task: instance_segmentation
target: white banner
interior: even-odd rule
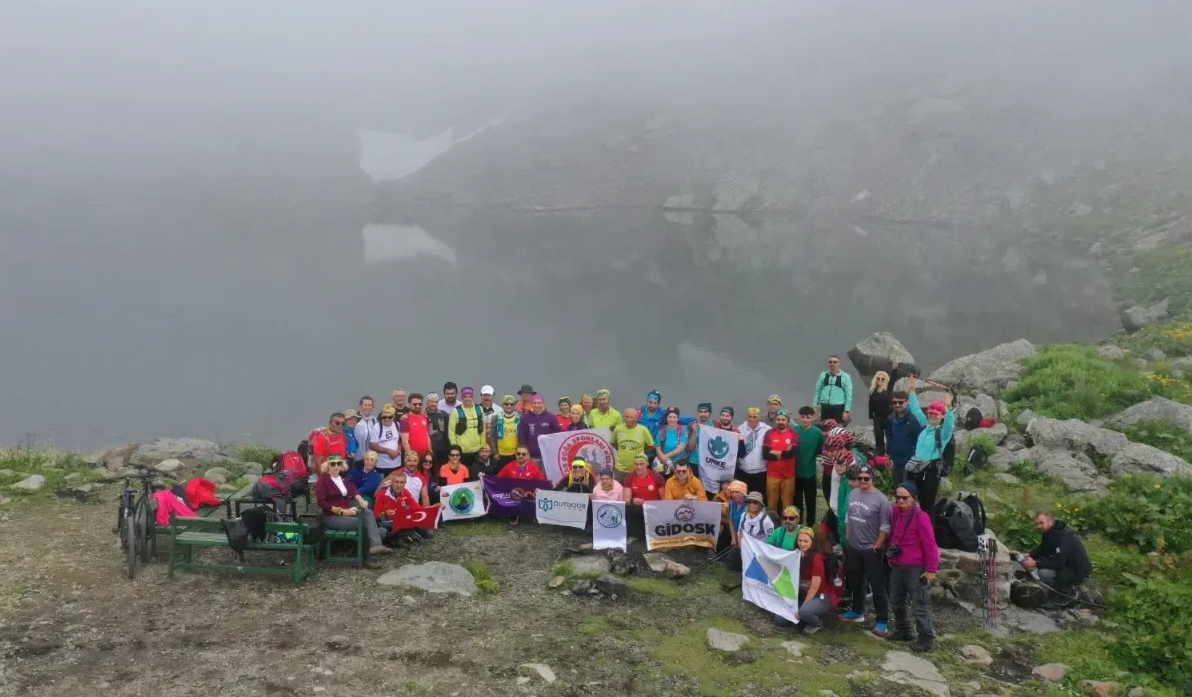
[[[770,612],[797,624],[800,589],[799,587],[801,552],[789,551],[767,544],[761,540],[743,535],[744,544],[741,548],[742,560],[742,593],[744,599]]]
[[[593,549],[597,550],[615,548],[626,552],[627,544],[626,506],[625,502],[603,501],[593,501]]]
[[[737,433],[701,424],[698,442],[698,470],[700,479],[709,493],[719,492],[721,483],[732,480],[735,472],[740,437]]]
[[[714,502],[681,500],[677,501],[649,501],[644,503],[644,510],[648,550],[663,549],[692,545],[715,548],[720,526],[722,505]]]
[[[586,527],[590,494],[554,491],[543,489],[537,491],[536,500],[536,519],[539,524],[552,524],[582,529]]]
[[[604,468],[614,468],[615,454],[610,442],[611,434],[609,428],[594,428],[539,436],[538,440],[545,474],[552,481],[557,481],[569,475],[572,461],[578,458],[588,462],[591,470],[594,474]]]
[[[442,520],[447,521],[476,518],[486,515],[482,484],[478,480],[449,486],[445,486],[440,489],[440,499],[442,511]]]

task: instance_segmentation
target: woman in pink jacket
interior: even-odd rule
[[[931,651],[934,647],[935,636],[933,631],[930,604],[931,588],[935,581],[939,565],[939,552],[930,515],[917,505],[918,490],[912,482],[904,482],[895,489],[895,502],[890,525],[891,533],[886,552],[891,566],[890,587],[890,601],[895,621],[895,631],[886,638],[892,641],[913,642],[911,649],[917,652]],[[911,604],[917,636],[912,632],[907,604]]]

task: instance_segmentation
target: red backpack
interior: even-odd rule
[[[305,478],[309,476],[309,472],[305,459],[296,451],[289,451],[279,454],[275,459],[274,469],[283,473],[289,477],[301,478]]]

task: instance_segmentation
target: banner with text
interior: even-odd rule
[[[590,498],[589,494],[542,490],[537,492],[536,499],[536,519],[539,524],[545,524],[558,525],[582,529],[586,527]]]
[[[489,500],[487,514],[496,517],[533,517],[535,513],[535,500],[538,489],[550,490],[552,486],[551,482],[546,480],[531,480],[489,476],[482,480],[484,490]]]
[[[605,501],[593,501],[592,508],[593,549],[619,549],[626,552],[627,544],[626,506],[625,502]]]
[[[740,538],[745,541],[741,548],[742,560],[742,591],[744,599],[768,611],[793,622],[798,622],[800,565],[802,554],[797,551],[787,551],[746,535]]]
[[[443,507],[442,520],[447,521],[469,519],[484,516],[486,512],[482,492],[482,484],[478,481],[441,487],[440,492],[440,500]]]
[[[650,501],[643,503],[648,550],[663,549],[692,545],[715,548],[720,526],[722,505],[714,502],[681,500],[677,501]]]
[[[593,473],[599,472],[603,468],[614,468],[615,454],[610,443],[611,434],[609,428],[594,428],[539,436],[538,443],[541,451],[543,468],[547,478],[556,481],[569,475],[572,461],[578,458],[588,462]]]
[[[721,483],[732,480],[735,472],[740,436],[734,432],[705,425],[700,425],[698,452],[699,456],[698,465],[699,478],[709,493],[719,492]]]

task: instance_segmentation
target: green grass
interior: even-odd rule
[[[0,474],[0,494],[17,498],[35,500],[53,496],[53,492],[62,487],[90,483],[101,479],[94,468],[84,462],[75,454],[65,453],[49,448],[22,445],[14,448],[0,450],[0,469],[12,472]],[[40,490],[34,492],[10,487],[34,474],[44,475],[46,481]]]
[[[268,470],[276,457],[281,452],[264,446],[250,444],[241,446],[238,450],[238,459],[242,462],[250,462],[260,464],[264,470]]]
[[[1150,422],[1144,421],[1120,430],[1132,441],[1147,444],[1175,455],[1185,460],[1192,461],[1192,432],[1180,428],[1164,422]]]
[[[499,590],[499,584],[493,577],[486,565],[481,562],[465,562],[463,565],[473,577],[481,596],[490,596],[496,594]]]
[[[1140,685],[1144,687],[1148,696],[1159,697],[1175,697],[1183,692],[1158,680],[1152,675],[1123,671],[1112,655],[1115,641],[1113,633],[1097,628],[1084,630],[1056,632],[1040,636],[1020,636],[1016,641],[1026,643],[1037,643],[1037,663],[1063,663],[1069,666],[1069,671],[1064,681],[1065,685],[1074,686],[1081,680],[1113,680],[1122,683],[1127,688]]]
[[[450,535],[465,537],[487,537],[503,535],[508,532],[509,526],[505,520],[490,518],[479,518],[471,520],[453,521],[444,526]]]
[[[1148,399],[1153,394],[1164,394],[1166,387],[1158,381],[1149,379],[1134,368],[1097,358],[1093,347],[1070,344],[1046,346],[1038,355],[1027,360],[1021,377],[1016,387],[1008,391],[1005,398],[1015,411],[1029,408],[1039,415],[1062,419],[1077,418],[1086,420],[1106,416]]]
[[[574,577],[574,568],[569,562],[561,561],[556,563],[552,566],[551,573],[552,577],[560,576],[569,579]]]
[[[1135,333],[1114,341],[1117,345],[1139,356],[1152,349],[1159,349],[1169,357],[1192,356],[1192,322],[1185,320],[1169,320],[1142,329]]]

